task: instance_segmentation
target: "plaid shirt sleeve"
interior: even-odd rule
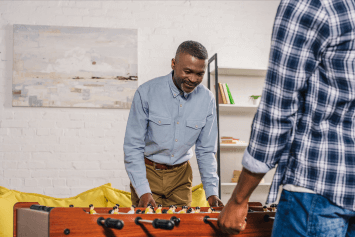
[[[267,73],[260,104],[252,124],[252,128],[249,145],[244,154],[242,165],[251,172],[260,173],[265,173],[276,166],[282,156],[289,152],[289,145],[292,139],[292,134],[297,118],[296,114],[300,114],[298,110],[303,109],[300,105],[302,102],[302,93],[307,85],[307,81],[319,64],[322,53],[327,45],[330,35],[328,17],[327,13],[319,0],[282,0],[277,11],[272,34],[272,42]]]

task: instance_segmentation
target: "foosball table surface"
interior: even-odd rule
[[[30,202],[21,202],[14,205],[14,237],[34,237],[81,236],[91,237],[116,236],[230,236],[222,233],[217,224],[216,219],[224,207],[214,207],[216,213],[207,213],[208,207],[200,207],[201,213],[169,214],[126,214],[131,208],[119,208],[119,214],[108,214],[112,208],[95,208],[96,214],[89,214],[89,207],[61,207],[49,208],[49,211],[36,210],[29,208],[33,205],[39,205],[38,203]],[[269,210],[265,213],[260,203],[249,203],[249,212],[247,216],[247,226],[245,231],[241,232],[238,236],[262,237],[271,236],[273,221],[276,212]],[[104,224],[105,220],[115,221],[120,223],[120,228],[113,228]],[[169,224],[171,229],[164,229],[154,226],[153,222],[158,223],[160,222]],[[143,211],[146,208],[135,208]],[[177,212],[182,208],[178,207]],[[168,209],[166,206],[162,209]]]

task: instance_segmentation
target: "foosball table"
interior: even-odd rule
[[[73,236],[100,237],[107,236],[111,237],[118,236],[229,236],[222,232],[217,225],[217,218],[223,207],[215,207],[213,214],[208,207],[201,207],[199,213],[178,213],[180,208],[178,207],[173,214],[159,214],[128,214],[131,208],[119,208],[119,214],[112,214],[112,208],[95,208],[95,214],[90,214],[90,208],[82,207],[50,207],[42,206],[34,202],[22,202],[14,204],[14,237],[42,237]],[[249,211],[247,217],[247,228],[237,236],[245,236],[262,237],[271,236],[272,227],[276,209],[272,208],[262,207],[261,203],[249,203]],[[146,208],[135,208],[135,211],[139,210],[144,211]],[[166,210],[169,208],[163,207],[162,210]]]

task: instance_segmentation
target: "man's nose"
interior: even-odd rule
[[[198,83],[199,79],[199,76],[195,75],[191,75],[189,78],[189,80],[193,83]]]

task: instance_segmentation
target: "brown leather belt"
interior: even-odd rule
[[[174,165],[168,165],[156,163],[150,160],[145,157],[145,164],[153,166],[155,169],[162,170],[166,170],[171,169],[182,166],[183,165],[187,163],[189,161],[186,161],[180,164]]]

